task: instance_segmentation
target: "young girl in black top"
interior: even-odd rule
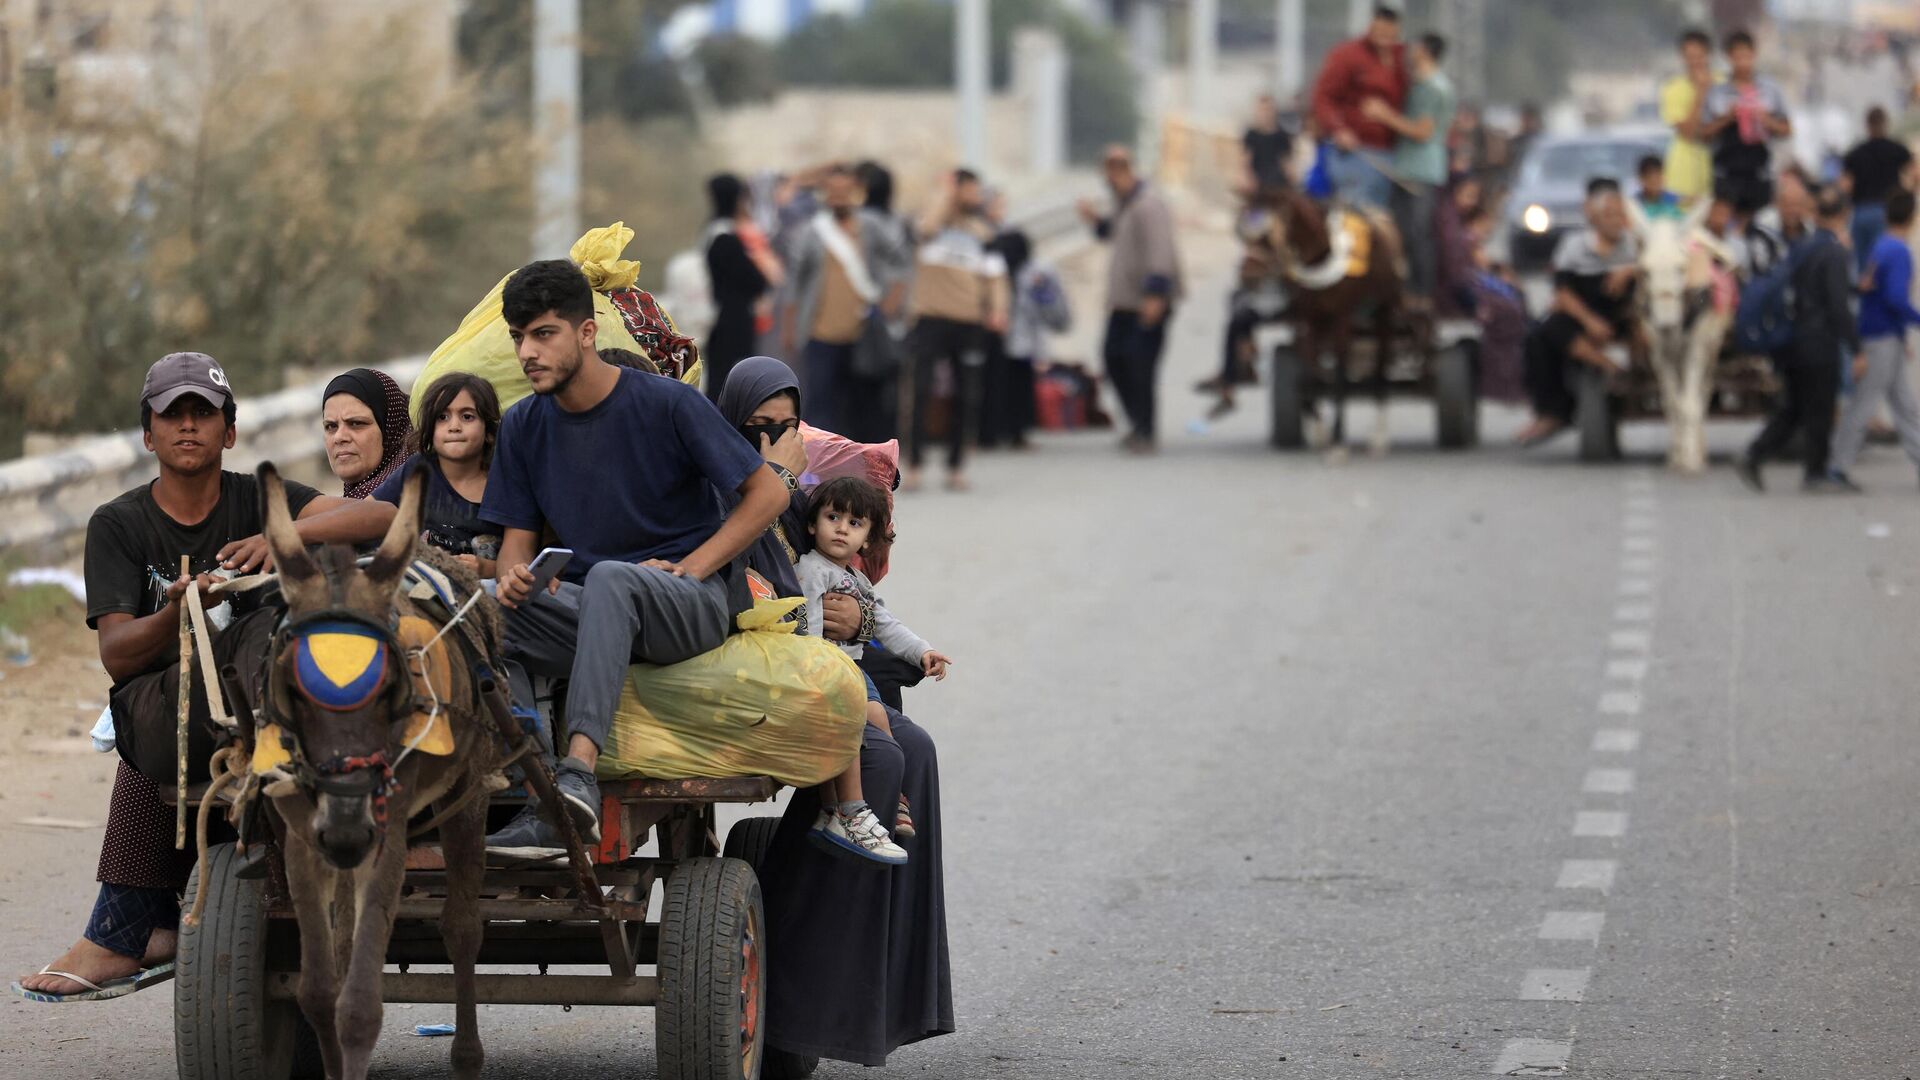
[[[416,469],[427,469],[429,477],[423,504],[423,539],[457,557],[483,578],[494,578],[500,539],[498,528],[481,520],[480,511],[501,416],[497,395],[490,382],[476,375],[454,371],[436,380],[423,395],[414,456],[375,490],[373,497],[398,505],[406,477]]]

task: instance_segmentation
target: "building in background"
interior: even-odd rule
[[[48,116],[63,125],[82,125],[125,102],[165,100],[190,86],[198,74],[226,60],[239,60],[251,70],[299,64],[342,35],[404,31],[412,62],[431,79],[451,80],[457,69],[456,29],[460,0],[342,0],[292,5],[262,3],[257,0],[0,0],[0,116],[10,121],[30,115]]]

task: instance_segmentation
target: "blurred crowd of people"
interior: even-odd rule
[[[942,174],[934,197],[916,214],[896,209],[894,174],[881,162],[827,163],[788,174],[747,179],[725,172],[707,180],[713,214],[699,241],[700,278],[711,297],[711,329],[703,345],[709,394],[717,395],[733,366],[750,355],[765,354],[787,358],[805,381],[805,421],[862,442],[905,441],[905,489],[920,488],[930,452],[941,451],[950,490],[968,489],[967,458],[973,447],[1024,447],[1035,423],[1035,371],[1046,366],[1046,331],[1064,330],[1071,315],[1056,270],[1034,257],[1032,240],[1008,218],[1006,196],[964,167]]]

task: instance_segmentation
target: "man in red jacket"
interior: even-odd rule
[[[1385,170],[1395,138],[1392,129],[1364,114],[1363,105],[1370,98],[1380,98],[1397,111],[1403,109],[1408,85],[1404,51],[1400,41],[1400,16],[1393,8],[1378,6],[1364,36],[1336,46],[1328,55],[1312,90],[1311,107],[1316,126],[1329,140],[1325,147],[1327,171],[1337,194],[1348,202],[1385,209],[1392,185]]]

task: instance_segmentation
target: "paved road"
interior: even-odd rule
[[[907,501],[889,602],[959,661],[954,678],[909,700],[942,749],[958,1034],[901,1051],[881,1077],[1472,1077],[1532,1067],[1570,1076],[1894,1078],[1920,1071],[1914,966],[1920,959],[1916,630],[1920,632],[1920,506],[1912,472],[1882,449],[1860,473],[1876,494],[1846,501],[1745,495],[1726,473],[1680,480],[1656,467],[1657,428],[1629,432],[1640,458],[1622,467],[1581,468],[1568,447],[1438,454],[1424,410],[1399,409],[1395,455],[1338,466],[1264,450],[1254,407],[1200,437],[1180,433],[1199,405],[1183,388],[1211,363],[1217,319],[1197,301],[1183,317],[1167,395],[1172,433],[1157,459],[1119,458],[1106,435],[1048,440],[1035,454],[982,461],[976,494]],[[44,960],[83,918],[96,833],[17,825],[29,813],[99,819],[98,760],[43,753],[16,759],[0,810],[0,962],[17,971]],[[0,1001],[0,1076],[151,1080],[172,1075],[166,993],[110,1005],[56,1009]],[[650,1013],[492,1008],[485,1015],[491,1077],[652,1076]],[[377,1060],[382,1077],[444,1076],[445,1043],[396,1033],[447,1009],[393,1009]],[[1511,432],[1519,417],[1492,411],[1490,433]]]

